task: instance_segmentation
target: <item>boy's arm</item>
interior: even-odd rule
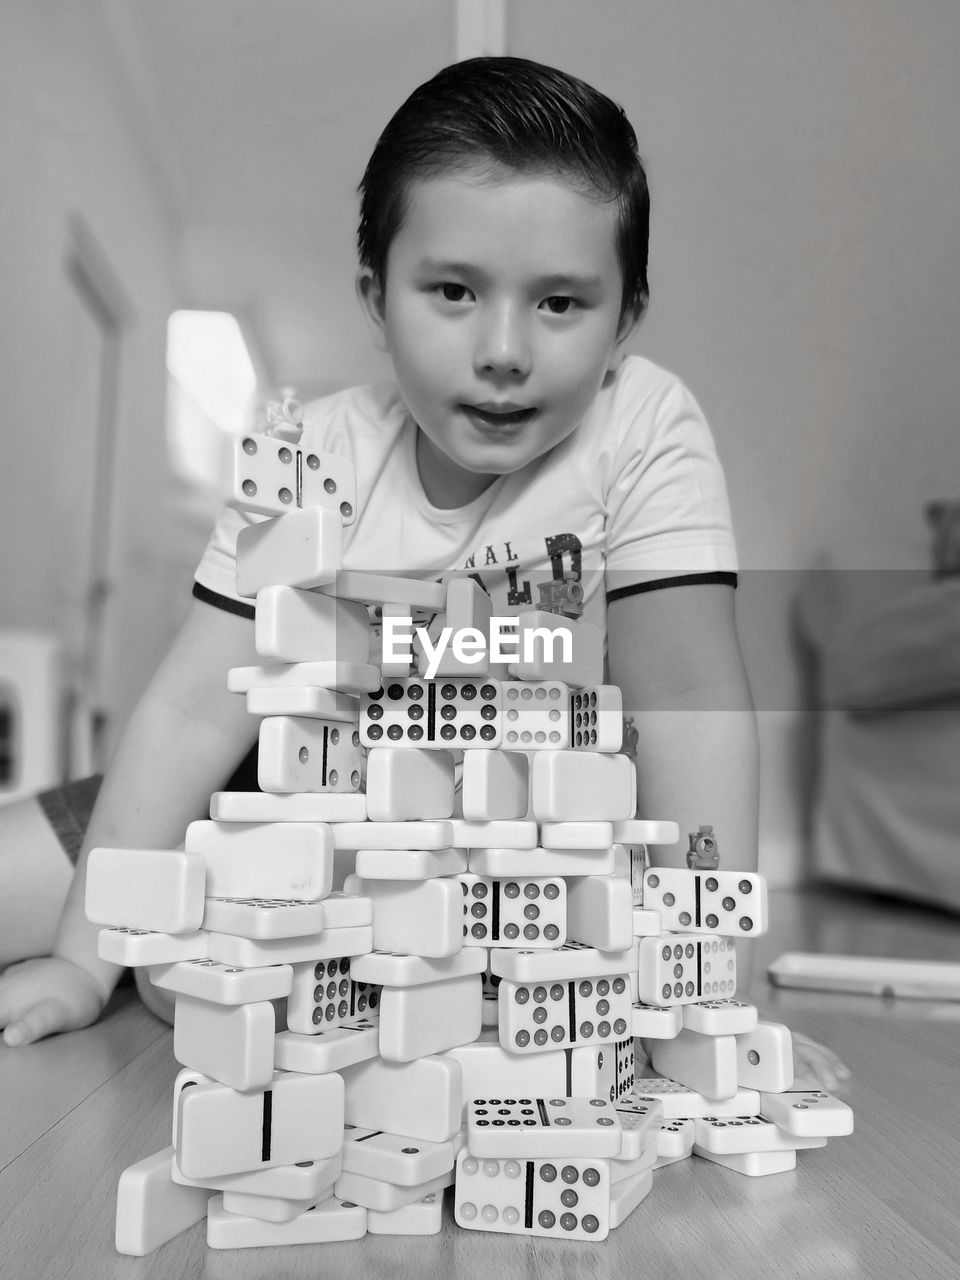
[[[257,662],[251,621],[194,600],[185,623],[133,713],[102,784],[61,919],[52,959],[27,962],[7,971],[0,980],[0,1026],[6,1025],[5,1042],[23,1044],[54,1032],[86,1025],[98,1016],[122,970],[97,956],[99,926],[89,923],[84,915],[85,875],[89,849],[100,846],[174,848],[182,843],[187,823],[207,813],[211,791],[224,782],[254,740],[257,722],[246,713],[244,699],[226,691],[227,668]]]
[[[687,835],[705,822],[713,825],[719,844],[722,868],[756,870],[758,857],[758,812],[759,756],[756,720],[735,626],[733,588],[711,584],[668,587],[611,601],[607,613],[610,679],[622,689],[624,716],[632,716],[638,735],[638,815],[644,819],[675,820],[680,824],[681,843],[656,849],[656,860],[664,865],[686,866]]]

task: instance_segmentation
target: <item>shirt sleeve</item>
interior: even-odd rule
[[[627,378],[620,400],[621,431],[612,458],[607,496],[606,573],[608,597],[684,578],[694,581],[736,581],[737,556],[725,480],[709,426],[692,393],[677,379],[663,372],[651,387]]]

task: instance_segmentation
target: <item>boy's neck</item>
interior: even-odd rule
[[[468,505],[489,488],[499,477],[495,474],[474,473],[460,467],[437,449],[417,426],[415,455],[420,482],[428,501],[437,509],[455,509]]]

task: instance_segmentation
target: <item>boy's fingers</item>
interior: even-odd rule
[[[32,1043],[63,1028],[65,1024],[65,1011],[61,1001],[49,997],[35,1005],[21,1018],[7,1027],[3,1035],[4,1042],[9,1046],[14,1047]]]

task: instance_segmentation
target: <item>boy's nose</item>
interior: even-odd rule
[[[504,376],[522,377],[530,373],[531,355],[529,341],[520,317],[513,308],[503,307],[487,317],[479,335],[475,351],[476,372]]]

